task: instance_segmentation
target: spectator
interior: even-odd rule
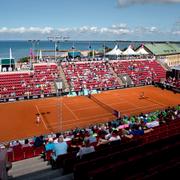
[[[38,136],[40,137],[36,137],[34,142],[34,146],[37,147],[38,147],[42,146],[44,142],[43,137],[44,136]]]
[[[23,145],[22,144],[23,149],[25,147],[31,147],[33,145],[30,144],[28,139],[25,139],[25,141]]]
[[[53,150],[54,148],[53,138],[49,138],[48,141],[48,142],[45,146],[45,151]]]
[[[86,154],[91,153],[95,151],[94,146],[90,146],[90,144],[89,140],[86,139],[84,142],[84,144],[85,146],[80,148],[79,152],[77,154],[78,157],[80,157],[80,160],[82,158],[84,154]]]
[[[52,155],[52,159],[55,161],[59,155],[62,155],[67,153],[68,146],[66,142],[64,142],[64,139],[62,135],[60,137],[59,135],[58,142],[54,144],[53,150],[54,154]]]

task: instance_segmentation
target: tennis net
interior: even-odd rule
[[[117,117],[119,117],[119,112],[116,110],[112,108],[106,104],[102,102],[96,98],[92,95],[89,96],[91,100],[92,100],[105,109]]]

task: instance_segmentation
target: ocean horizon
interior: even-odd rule
[[[67,41],[63,41],[59,43],[58,44],[58,50],[65,50],[72,49],[73,45],[77,50],[90,50],[88,49],[95,50],[102,50],[104,47],[105,46],[109,48],[113,48],[117,43],[119,47],[122,50],[126,48],[131,44],[134,48],[136,48],[140,45],[146,42],[153,42],[151,41],[81,41],[77,40],[75,41],[69,40]],[[27,40],[0,40],[0,58],[5,58],[9,57],[9,51],[10,47],[12,51],[12,56],[17,60],[23,57],[29,56],[30,48],[32,48],[32,43]],[[41,40],[36,44],[34,48],[36,51],[41,50],[54,50],[54,43],[47,40]],[[52,53],[51,54],[47,52],[43,52],[43,55],[51,55]],[[176,41],[173,42],[176,43],[180,45],[180,42]],[[157,41],[160,42],[164,42],[162,41]]]

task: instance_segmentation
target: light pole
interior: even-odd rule
[[[103,47],[105,48],[103,49],[104,53],[104,58],[103,58],[105,61],[105,52],[106,54],[105,47],[105,41]]]
[[[90,55],[91,51],[91,45],[89,41],[89,59],[91,59],[91,53]]]
[[[54,43],[54,55],[55,61],[56,63],[57,52],[57,48],[58,42],[59,44],[61,40],[62,41],[69,39],[69,37],[60,36],[56,35],[58,36],[54,36],[48,37],[48,39],[49,41]]]
[[[41,41],[39,40],[28,40],[28,43],[29,41],[32,45],[32,51],[33,61],[34,63],[35,59],[34,55],[35,53],[34,54],[35,46]],[[32,58],[30,54],[30,69],[32,69]]]

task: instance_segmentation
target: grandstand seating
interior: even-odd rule
[[[20,145],[16,145],[18,146],[14,146],[14,147],[9,149],[8,152],[8,160],[12,162],[21,160],[34,157],[37,156],[39,156],[44,150],[44,146],[39,147],[37,148],[33,146],[23,147]]]
[[[93,159],[84,161],[76,164],[74,168],[74,179],[97,179],[112,178],[125,179],[136,176],[137,177],[141,177],[147,175],[146,173],[151,167],[158,169],[158,166],[169,162],[172,158],[175,159],[178,157],[178,152],[180,148],[180,142],[178,141],[179,135],[175,135],[168,138],[160,140],[155,142],[142,145],[128,149],[124,149],[124,150],[120,152],[116,152],[112,151],[103,156]]]
[[[107,89],[111,89],[123,87],[119,80],[117,76],[123,74],[127,74],[132,79],[133,85],[141,85],[151,83],[152,81],[157,82],[166,77],[166,72],[163,68],[157,61],[153,60],[129,60],[117,61],[104,62],[106,61],[79,62],[65,62],[61,63],[61,65],[68,83],[72,91],[82,91],[82,89],[87,89],[91,90],[98,89],[102,90]],[[51,82],[58,78],[58,73],[57,64],[40,63],[42,64],[34,64],[34,70],[30,72],[18,72],[0,73],[0,98],[13,98],[23,96],[31,96],[45,94],[52,94],[52,89]]]
[[[34,71],[30,72],[16,72],[4,73],[0,73],[0,98],[14,98],[22,96],[33,95],[47,94],[51,94],[52,92],[51,84],[50,84],[56,77],[57,79],[57,65],[54,64],[50,65],[45,64],[47,65],[35,65],[34,67]]]
[[[69,152],[68,154],[61,156],[64,158],[59,157],[60,160],[57,159],[57,164],[62,164],[58,167],[63,167],[64,171],[64,173],[71,173],[75,167],[75,176],[78,176],[78,180],[79,179],[79,175],[83,180],[83,178],[87,179],[83,175],[83,173],[88,173],[85,171],[89,170],[89,164],[92,160],[92,166],[93,171],[96,169],[95,166],[96,165],[98,160],[100,161],[100,165],[98,165],[98,167],[102,167],[100,166],[105,163],[106,159],[107,158],[112,160],[111,154],[113,153],[116,156],[112,159],[117,160],[118,158],[122,158],[125,156],[121,156],[121,152],[123,152],[129,154],[129,151],[131,151],[131,155],[137,151],[132,152],[134,148],[139,146],[143,149],[145,144],[149,149],[155,147],[156,147],[156,151],[157,150],[159,146],[168,142],[175,143],[178,139],[173,137],[179,137],[180,133],[180,123],[179,119],[175,119],[177,120],[171,121],[171,123],[160,126],[154,128],[154,131],[151,132],[143,135],[135,136],[132,140],[126,141],[123,144],[123,140],[120,144],[118,143],[113,144],[111,143],[102,145],[95,147],[96,151],[92,153],[84,155],[82,159],[77,159],[76,154],[77,152],[73,153]],[[87,165],[87,169],[86,170],[84,169]],[[109,162],[109,160],[106,161]],[[111,166],[110,163],[109,166]],[[111,157],[106,157],[109,156]]]
[[[151,83],[152,79],[154,82],[158,82],[162,78],[166,78],[166,72],[163,68],[157,61],[153,60],[130,60],[126,61],[114,61],[110,62],[111,65],[116,73],[120,75],[121,74],[128,74],[131,78],[133,81],[134,85],[137,85],[146,84],[149,82]]]
[[[105,62],[101,61],[96,61],[98,62],[88,62],[68,63],[62,63],[62,67],[64,71],[66,78],[72,90],[76,91],[80,91],[85,88],[92,90],[93,89],[97,89],[112,88],[119,87],[120,85],[117,80],[117,79],[110,70]]]
[[[180,80],[178,80],[174,78],[167,78],[165,82],[164,83],[168,86],[170,86],[180,88]]]

